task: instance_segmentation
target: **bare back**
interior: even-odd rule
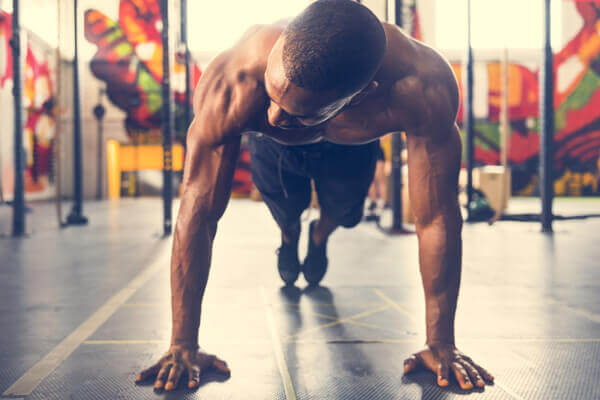
[[[212,138],[219,144],[224,138],[220,135],[238,135],[244,131],[260,132],[284,144],[298,144],[327,140],[335,143],[350,144],[366,143],[390,132],[405,131],[419,135],[423,135],[450,128],[454,123],[459,102],[457,84],[450,66],[435,50],[410,38],[394,25],[383,23],[388,43],[385,57],[374,79],[380,86],[358,105],[346,109],[333,119],[315,128],[304,128],[296,131],[279,129],[268,124],[266,117],[269,98],[264,88],[264,77],[268,58],[273,46],[285,28],[280,24],[252,27],[234,47],[217,57],[204,73],[195,93],[194,104],[196,115],[210,111],[210,119],[215,125],[213,130],[219,137]],[[216,126],[224,123],[228,126]]]

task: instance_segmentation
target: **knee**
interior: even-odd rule
[[[361,221],[363,216],[363,212],[362,207],[360,210],[344,218],[339,225],[345,228],[352,228],[358,225]]]

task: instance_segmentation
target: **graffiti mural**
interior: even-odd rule
[[[575,7],[583,21],[581,29],[554,57],[556,90],[555,97],[555,190],[557,195],[600,195],[598,186],[600,163],[600,32],[600,0],[591,2],[565,3],[564,7]],[[508,96],[510,127],[508,158],[513,174],[513,195],[531,195],[537,193],[539,149],[539,94],[538,71],[525,65],[511,63],[508,70],[509,82]],[[501,62],[493,62],[477,70],[480,76],[476,78],[475,85],[487,85],[487,109],[484,116],[476,116],[475,127],[476,135],[475,160],[479,165],[500,164],[500,114],[502,94]],[[452,64],[458,79],[462,84],[460,64]],[[457,119],[462,122],[462,108]]]
[[[114,21],[98,10],[86,10],[85,15],[85,38],[97,46],[98,50],[90,64],[91,71],[96,77],[106,83],[108,97],[113,104],[126,113],[125,125],[130,138],[141,132],[156,136],[155,141],[161,140],[156,134],[161,122],[162,97],[161,92],[161,83],[163,75],[162,61],[161,16],[160,8],[157,0],[120,0],[118,21]],[[182,54],[178,54],[175,59],[174,74],[171,80],[175,95],[176,140],[184,141],[186,129],[183,119],[184,105],[185,73]],[[192,68],[192,84],[194,87],[200,76],[200,70],[194,62]]]
[[[162,101],[161,84],[163,74],[162,61],[161,18],[160,8],[156,0],[120,0],[118,21],[114,21],[99,11],[89,9],[85,14],[85,35],[88,40],[99,48],[90,65],[93,74],[107,84],[107,94],[112,103],[127,113],[125,124],[128,134],[132,139],[146,143],[160,142],[161,134],[160,130]],[[184,143],[187,130],[184,117],[185,62],[182,54],[177,52],[171,80],[175,93],[175,118],[176,140]],[[253,188],[249,170],[249,152],[243,144],[232,190],[236,196],[248,196]],[[197,64],[192,63],[192,87],[196,86],[201,74]]]
[[[23,92],[23,101],[26,112],[24,122],[24,140],[27,156],[26,190],[30,192],[37,191],[42,191],[47,184],[44,180],[51,179],[52,159],[56,123],[55,118],[55,92],[48,61],[36,57],[31,46],[28,46],[26,58]]]
[[[23,108],[24,148],[26,157],[25,184],[25,190],[27,194],[42,194],[50,191],[53,184],[53,151],[56,123],[54,103],[56,94],[54,79],[54,72],[51,67],[54,63],[52,50],[38,40],[29,39],[22,45],[25,56],[23,83]],[[12,52],[9,43],[12,33],[10,13],[0,12],[0,89],[12,87]],[[12,130],[5,126],[2,130],[2,143],[8,146],[3,146],[1,172],[2,170],[2,191],[5,196],[12,197],[14,172],[12,162]],[[11,101],[10,106],[0,111],[7,121],[12,121],[13,106]],[[9,151],[4,147],[10,147]]]
[[[12,34],[12,22],[11,15],[0,10],[0,87],[4,87],[7,80],[12,80],[12,53],[9,42]]]

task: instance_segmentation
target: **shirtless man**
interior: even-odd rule
[[[286,26],[275,25],[254,27],[231,49],[218,56],[205,71],[195,91],[194,100],[195,117],[188,131],[183,194],[175,231],[171,265],[172,312],[172,338],[169,350],[156,364],[140,373],[136,381],[155,379],[155,389],[174,390],[185,372],[190,389],[198,386],[201,372],[209,368],[230,372],[225,362],[199,348],[198,339],[202,299],[209,274],[212,246],[218,223],[228,203],[242,133],[249,132],[254,175],[257,185],[282,231],[282,248],[280,252],[280,273],[285,281],[294,282],[299,272],[292,257],[282,257],[282,252],[292,253],[299,231],[298,217],[309,200],[305,198],[307,177],[314,177],[321,205],[320,219],[311,228],[310,244],[313,248],[313,261],[305,260],[302,271],[309,281],[319,282],[327,265],[323,249],[328,236],[339,225],[350,227],[359,222],[376,161],[375,140],[388,132],[403,131],[407,133],[409,187],[419,243],[419,259],[426,304],[426,348],[410,356],[404,363],[404,374],[423,368],[436,373],[438,386],[447,386],[452,375],[463,389],[483,386],[494,378],[455,347],[454,322],[461,272],[461,238],[462,220],[457,199],[458,174],[461,160],[461,142],[455,121],[459,100],[457,83],[449,64],[434,50],[410,38],[395,26],[382,23],[365,7],[350,0],[318,0]],[[352,202],[340,199],[340,193],[353,198]]]

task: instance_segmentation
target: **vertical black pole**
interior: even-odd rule
[[[97,121],[97,178],[96,199],[101,201],[103,193],[103,148],[104,144],[103,135],[103,120],[105,113],[105,108],[102,104],[102,96],[104,92],[104,89],[99,89],[98,104],[94,107],[93,112],[95,117]]]
[[[553,215],[552,210],[553,194],[553,151],[554,129],[554,84],[553,57],[551,41],[551,11],[550,0],[544,0],[544,47],[542,65],[540,77],[542,84],[540,87],[540,118],[541,122],[540,147],[540,164],[539,168],[540,178],[540,190],[542,205],[541,219],[543,232],[552,232],[552,225]]]
[[[187,0],[181,0],[181,41],[184,47],[185,76],[185,107],[184,111],[186,128],[190,125],[192,116],[191,103],[191,84],[190,61],[190,53],[188,43],[187,20]]]
[[[465,84],[464,107],[464,123],[466,135],[466,159],[467,181],[467,213],[468,211],[467,221],[471,220],[471,204],[473,196],[473,178],[474,156],[474,140],[475,136],[474,129],[473,102],[473,81],[474,77],[473,68],[473,54],[471,40],[471,1],[467,1],[467,50],[466,71]]]
[[[163,65],[162,91],[163,109],[162,127],[163,141],[163,198],[164,216],[163,221],[164,235],[167,236],[171,234],[172,228],[172,208],[173,186],[172,155],[173,133],[173,125],[171,105],[170,71],[169,34],[168,0],[161,0],[162,24]]]
[[[97,177],[96,200],[102,200],[103,184],[103,130],[103,125],[102,116],[97,119],[97,126],[98,130],[97,143],[98,148],[97,155]]]
[[[392,197],[392,232],[398,232],[403,231],[402,210],[402,160],[401,156],[402,150],[402,138],[401,133],[397,132],[392,133],[391,167],[392,183],[391,193]],[[402,0],[395,0],[395,6],[394,23],[398,26],[402,28],[404,22],[402,18],[403,2]]]
[[[402,217],[402,188],[403,184],[402,179],[402,161],[401,157],[402,145],[402,137],[400,132],[394,132],[392,135],[392,153],[391,157],[392,171],[391,170],[392,178],[392,231],[399,231],[403,230]]]
[[[74,177],[74,199],[71,212],[67,218],[67,225],[84,225],[88,223],[87,218],[83,216],[82,212],[83,204],[83,176],[82,153],[81,124],[80,103],[79,71],[78,48],[78,1],[74,0],[73,6],[74,12],[74,47],[73,70],[73,107],[74,159],[73,169]]]
[[[21,77],[21,53],[20,32],[19,9],[19,0],[13,0],[12,31],[11,44],[13,60],[13,87],[14,109],[14,188],[13,211],[13,226],[12,232],[13,236],[21,236],[25,234],[25,204],[24,181],[24,165],[25,161],[24,157],[22,123],[22,100]]]

